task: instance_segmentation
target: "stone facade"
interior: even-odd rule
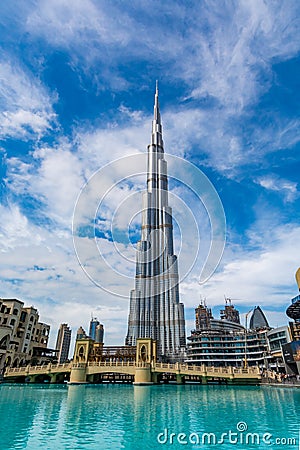
[[[45,353],[47,349],[50,329],[50,325],[39,322],[39,314],[36,308],[32,306],[28,307],[24,307],[24,303],[16,299],[0,299],[0,372],[3,372],[5,367],[18,367],[26,365],[30,363],[37,364],[43,362],[47,357]]]

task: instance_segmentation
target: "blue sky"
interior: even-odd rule
[[[288,322],[284,312],[296,290],[294,275],[300,263],[299,111],[300,99],[299,13],[300,5],[297,0],[271,1],[253,0],[249,1],[153,2],[122,2],[66,0],[12,1],[0,4],[1,44],[0,66],[1,204],[0,242],[1,248],[0,297],[15,297],[38,307],[42,320],[52,325],[52,345],[59,322],[66,321],[75,329],[81,325],[86,328],[92,312],[105,324],[107,344],[123,343],[127,326],[128,299],[108,294],[93,284],[78,264],[72,241],[72,217],[76,200],[83,186],[95,172],[118,158],[145,153],[150,136],[155,80],[159,79],[160,99],[166,152],[195,164],[210,180],[222,201],[227,223],[225,252],[217,270],[207,283],[200,285],[198,267],[181,284],[181,298],[186,307],[187,333],[193,326],[194,310],[202,296],[213,308],[216,316],[225,296],[230,297],[243,314],[256,305],[261,305],[273,326]],[[122,266],[127,275],[122,288],[129,291],[133,286],[134,265],[131,246],[120,240],[122,255],[131,255],[125,263],[116,249],[107,230],[121,199],[129,202],[126,208],[141,203],[140,192],[144,187],[144,177],[138,177],[135,182],[113,191],[105,206],[105,213],[98,225],[99,239],[113,267]],[[105,280],[114,288],[115,278],[111,267],[99,263],[89,251],[91,242],[85,234],[85,250],[93,275]],[[210,232],[207,221],[200,210],[196,215],[204,243]],[[126,213],[117,216],[119,230],[127,230]],[[131,239],[135,240],[139,222],[137,216],[130,227]],[[186,196],[191,211],[198,209],[197,199]],[[184,252],[179,257],[179,268],[185,265]],[[174,195],[182,195],[174,185]],[[92,200],[98,200],[95,189]]]

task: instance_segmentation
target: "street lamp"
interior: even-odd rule
[[[248,368],[247,355],[247,323],[248,315],[252,312],[253,308],[246,313],[245,318],[245,351],[244,364],[244,368],[246,369]]]

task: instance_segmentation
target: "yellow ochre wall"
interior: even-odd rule
[[[296,276],[296,280],[298,285],[299,292],[300,290],[300,268],[298,268],[298,269],[295,276]]]

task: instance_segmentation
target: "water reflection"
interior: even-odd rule
[[[39,385],[0,385],[0,427],[1,449],[54,449],[106,450],[122,449],[155,449],[160,447],[157,441],[157,435],[166,429],[177,434],[182,432],[187,434],[209,432],[220,434],[230,429],[235,430],[238,422],[243,421],[247,423],[249,431],[260,433],[270,432],[275,436],[298,437],[300,402],[300,390],[263,387],[243,387],[186,385],[140,386],[118,385],[45,386]],[[233,448],[230,445],[222,445],[222,449]],[[171,448],[183,448],[178,443]],[[264,448],[256,446],[247,446],[247,448]],[[244,448],[236,444],[234,448]]]

